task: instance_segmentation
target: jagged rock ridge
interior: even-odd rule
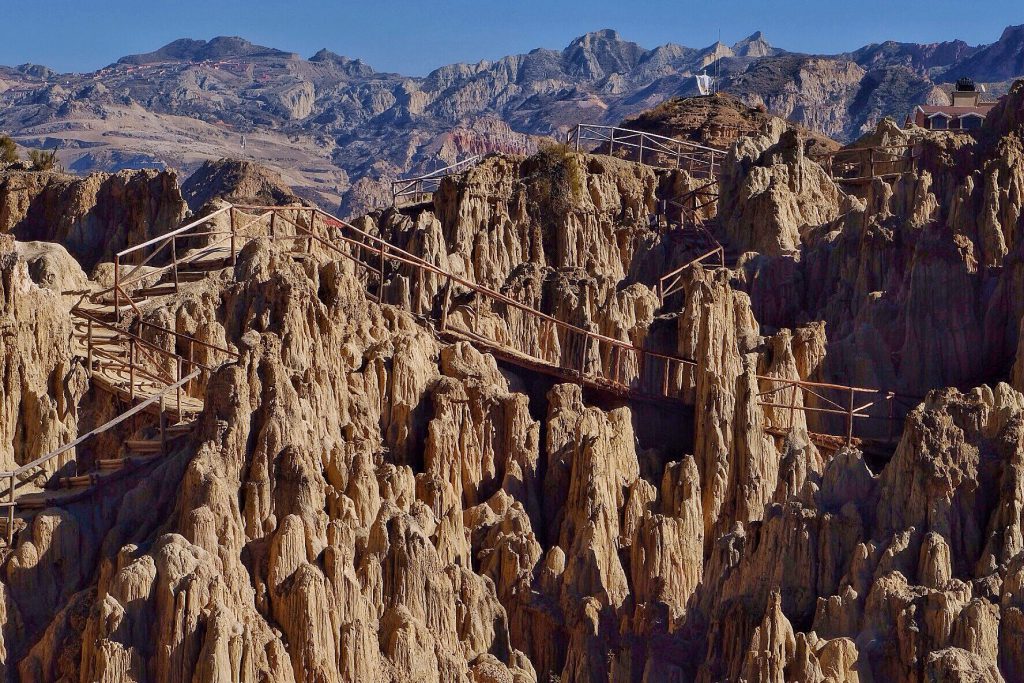
[[[446,296],[444,277],[417,279],[399,265],[378,276],[315,249],[299,255],[267,238],[247,242],[233,267],[143,304],[143,317],[236,349],[240,357],[204,379],[206,404],[193,436],[139,478],[80,505],[39,511],[0,554],[5,675],[11,679],[160,680],[595,681],[899,681],[1024,679],[1023,409],[1016,336],[1022,314],[982,276],[1013,283],[1020,222],[1022,83],[991,117],[997,139],[971,144],[950,134],[916,132],[925,150],[921,171],[849,189],[806,153],[799,131],[775,119],[733,147],[722,171],[719,229],[745,251],[734,270],[687,270],[680,296],[661,305],[651,281],[684,258],[678,236],[649,220],[662,200],[702,181],[613,158],[551,149],[529,158],[494,155],[461,177],[446,179],[429,205],[362,216],[357,226],[448,271],[598,333],[699,360],[697,368],[668,378],[684,401],[671,405],[612,401],[437,336],[422,316]],[[828,421],[798,410],[782,437],[762,428],[782,412],[758,399],[759,377],[860,380],[859,372],[929,394],[906,409],[898,445],[879,462],[857,447],[819,449],[809,436]],[[4,319],[50,324],[58,333],[67,315],[31,253],[6,245],[0,265]],[[982,386],[946,387],[973,338],[999,331],[1012,349]],[[521,348],[538,343],[540,330],[512,313],[484,305],[477,322]],[[29,329],[3,339],[0,358],[13,365],[38,334]],[[59,343],[31,365],[38,377],[51,377],[67,360]],[[880,146],[904,139],[886,124],[873,135]],[[474,303],[456,289],[457,316],[469,318]],[[75,401],[84,415],[104,399],[89,392]],[[908,343],[900,358],[888,353],[900,331]],[[925,331],[937,348],[924,347],[910,329]],[[54,392],[55,386],[33,380],[32,393]],[[798,283],[823,271],[814,292]],[[21,411],[25,394],[3,398]]]

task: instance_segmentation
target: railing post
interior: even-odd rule
[[[188,340],[187,360],[190,374],[195,368],[193,357],[193,341],[190,337]],[[186,385],[186,392],[191,394],[193,379],[189,379]]]
[[[175,374],[176,394],[176,406],[180,422],[181,416],[182,387],[180,382],[183,374],[182,369],[183,358],[177,357],[175,364]]]
[[[135,341],[134,337],[129,337],[129,396],[131,401],[134,401],[135,395]]]
[[[236,265],[236,211],[233,206],[229,208],[230,236],[230,261],[231,265]]]
[[[87,321],[87,366],[88,374],[91,376],[93,369],[93,363],[94,359],[93,352],[93,322],[91,316]]]
[[[791,385],[790,399],[789,402],[788,429],[792,430],[794,422],[796,405],[797,389],[797,385],[794,381]],[[806,420],[806,410],[805,412],[805,422]]]
[[[644,136],[642,133],[640,137],[639,146],[638,163],[642,165],[643,163],[644,140]]]
[[[115,254],[114,265],[115,270],[114,275],[114,307],[115,321],[120,322],[120,303],[119,299],[120,289],[120,256]]]
[[[419,266],[416,267],[417,277],[417,290],[415,302],[415,306],[413,312],[417,314],[422,311],[421,306],[423,294],[423,268]]]
[[[313,237],[315,228],[316,210],[315,208],[310,210],[310,214],[309,235],[307,239],[306,253],[308,254],[312,252]]]
[[[179,287],[178,264],[176,252],[176,236],[172,236],[171,243],[172,270],[174,286],[175,293],[179,292]]]
[[[582,384],[584,376],[588,349],[589,349],[590,335],[585,331],[578,371],[579,383]]]
[[[273,242],[276,238],[276,218],[277,212],[272,210],[270,218],[270,238]]]
[[[580,141],[582,124],[578,124],[577,127],[575,143],[575,151],[578,152],[580,151]]]
[[[852,445],[853,433],[854,408],[855,404],[855,394],[854,389],[850,386],[849,393],[849,400],[847,416],[847,445]]]
[[[166,434],[166,423],[165,400],[164,394],[161,392],[159,399],[159,427],[161,447],[161,452],[165,457],[167,453]]]
[[[379,265],[379,280],[378,303],[383,304],[384,287],[385,281],[384,275],[385,255],[386,243],[381,239],[379,249],[380,254]]]
[[[442,332],[446,331],[447,325],[448,312],[450,304],[451,292],[451,279],[449,275],[444,298],[440,315],[440,327]]]

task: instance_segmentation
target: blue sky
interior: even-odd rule
[[[0,64],[41,63],[61,71],[90,71],[127,54],[150,51],[180,37],[208,39],[217,35],[238,35],[262,44],[309,56],[321,47],[363,60],[378,69],[420,76],[445,63],[496,58],[538,47],[563,48],[573,37],[602,28],[615,28],[625,37],[649,48],[669,41],[699,48],[713,43],[720,30],[723,41],[730,44],[760,29],[773,45],[796,51],[836,53],[887,39],[912,42],[930,42],[959,38],[973,44],[994,42],[1006,25],[1024,23],[1024,3],[1020,0],[738,0],[670,1],[592,0],[585,2],[510,0],[503,2],[456,0],[357,0],[0,0]]]

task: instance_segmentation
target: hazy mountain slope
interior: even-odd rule
[[[323,50],[308,58],[224,36],[208,41],[181,39],[150,53],[129,56],[91,74],[58,74],[37,65],[0,69],[0,127],[26,146],[58,147],[65,166],[79,172],[146,166],[173,166],[190,173],[207,160],[228,156],[253,159],[277,169],[299,194],[331,206],[342,202],[342,212],[353,213],[388,199],[387,180],[412,172],[428,171],[471,154],[493,151],[520,153],[533,151],[540,135],[560,138],[579,121],[615,123],[676,95],[693,94],[695,73],[716,62],[724,90],[838,139],[852,140],[889,115],[901,119],[914,103],[941,101],[939,86],[963,73],[998,84],[1023,71],[1020,27],[1010,27],[992,46],[972,47],[958,41],[926,45],[886,43],[835,56],[798,55],[771,46],[759,32],[732,46],[716,45],[701,49],[669,44],[648,50],[608,30],[583,35],[561,51],[545,49],[474,64],[450,64],[420,78],[377,72],[364,63]]]

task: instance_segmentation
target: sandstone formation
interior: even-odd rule
[[[99,262],[110,261],[116,252],[128,246],[140,243],[175,228],[188,210],[173,172],[139,171],[122,171],[114,174],[96,173],[83,177],[47,172],[13,171],[0,174],[0,232],[13,234],[17,240],[38,240],[61,243],[88,272]]]
[[[241,204],[268,205],[286,205],[301,202],[278,174],[253,162],[224,159],[216,161],[207,161],[183,182],[181,190],[183,197],[193,211],[198,211],[215,197]]]
[[[705,181],[609,157],[550,147],[531,157],[492,155],[464,175],[445,179],[430,203],[361,216],[354,227],[412,256],[369,268],[366,257],[257,236],[226,269],[142,302],[142,318],[239,353],[200,381],[205,404],[191,435],[154,464],[68,505],[20,513],[14,546],[0,549],[2,672],[10,680],[553,681],[1024,681],[1024,395],[1019,282],[1024,84],[1017,85],[989,121],[992,140],[901,130],[886,122],[859,145],[916,145],[914,172],[886,174],[856,185],[836,180],[800,133],[773,120],[731,148],[719,181],[721,200],[705,222],[740,254],[734,267],[686,269],[674,296],[659,297],[657,279],[691,260],[690,244],[658,216],[660,204]],[[78,432],[75,409],[90,424],[114,406],[86,382],[68,344],[70,318],[60,293],[84,284],[61,250],[2,238],[3,438],[13,464]],[[670,400],[641,400],[552,373],[551,365],[586,374],[611,367],[637,387],[659,370],[580,342],[566,326],[548,325],[528,308],[613,340],[684,359],[662,375]],[[849,445],[840,419],[811,411],[830,396],[791,382],[811,379],[897,390],[913,398],[895,408],[894,441],[884,442],[887,421],[861,426]],[[768,397],[777,383],[787,386],[793,410]],[[482,340],[501,344],[504,353],[487,353]],[[423,275],[416,257],[437,268]]]

